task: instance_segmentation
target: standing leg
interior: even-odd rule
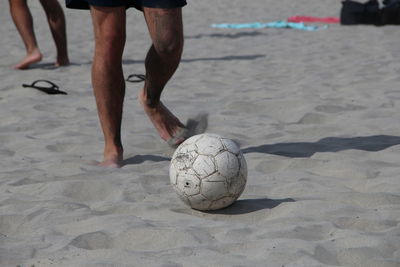
[[[122,67],[122,56],[124,48],[126,36],[125,32],[126,22],[126,18],[125,7],[107,7],[91,6],[91,12],[94,29],[95,43],[95,47],[94,58],[92,68],[92,81],[99,117],[105,140],[104,158],[100,165],[114,167],[119,167],[123,158],[123,149],[121,139],[121,125],[123,106],[125,91],[125,84]]]
[[[56,45],[57,53],[57,57],[55,65],[58,66],[64,66],[69,65],[69,61],[67,49],[66,25],[64,13],[61,6],[57,0],[40,0],[41,3],[45,11],[48,21],[51,32]]]
[[[27,5],[27,0],[9,0],[10,8],[10,12],[14,23],[24,43],[26,50],[26,56],[13,68],[18,69],[25,69],[29,67],[29,65],[38,62],[42,59],[42,55],[38,47],[34,32],[32,16]]]
[[[181,8],[166,9],[150,8],[143,8],[144,14],[153,44],[148,52],[145,62],[146,72],[146,79],[144,87],[139,96],[139,100],[143,106],[146,113],[149,117],[162,139],[169,140],[185,126],[167,109],[160,100],[161,94],[166,84],[175,72],[179,64],[183,48],[183,32]],[[185,140],[181,139],[176,141],[178,143]]]

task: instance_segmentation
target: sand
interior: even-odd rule
[[[101,159],[103,144],[90,81],[90,72],[93,49],[92,27],[89,12],[66,10],[71,67],[52,68],[56,52],[39,1],[30,1],[39,45],[44,55],[42,62],[25,71],[13,70],[12,66],[24,55],[24,48],[8,13],[6,0],[0,10],[0,114],[0,266],[69,266],[73,267],[176,266],[331,266],[388,267],[400,266],[400,120],[400,27],[349,26],[331,25],[326,29],[312,32],[289,29],[213,29],[211,23],[271,22],[297,15],[321,16],[339,16],[340,0],[251,0],[191,1],[184,10],[185,49],[181,66],[163,94],[164,101],[183,121],[203,112],[208,113],[208,132],[223,135],[239,142],[248,164],[248,184],[240,199],[229,208],[209,213],[191,210],[179,200],[169,183],[168,171],[172,150],[160,139],[137,102],[137,94],[141,84],[128,84],[123,125],[125,164],[121,169],[109,169],[90,166],[88,162]],[[128,16],[128,33],[124,61],[125,74],[144,73],[143,60],[150,43],[142,15],[131,9]],[[59,85],[68,95],[48,95],[20,85],[47,78]]]

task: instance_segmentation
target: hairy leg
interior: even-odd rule
[[[125,91],[125,84],[122,67],[122,56],[124,48],[126,36],[125,32],[126,20],[125,7],[115,7],[117,8],[105,7],[91,6],[91,12],[94,30],[95,42],[95,49],[92,70],[92,81],[99,117],[105,140],[104,158],[100,165],[104,166],[119,167],[123,158],[123,149],[121,139],[121,124]]]
[[[27,5],[27,0],[9,0],[10,8],[10,12],[14,23],[24,43],[26,50],[26,56],[13,68],[18,69],[24,69],[28,68],[32,64],[38,62],[42,59],[42,55],[38,47],[36,39],[34,32],[32,16]]]
[[[146,72],[146,79],[144,87],[139,96],[139,100],[143,106],[146,113],[149,117],[162,139],[169,140],[184,126],[174,114],[163,105],[160,99],[161,94],[166,84],[175,72],[180,62],[183,46],[183,32],[181,8],[168,9],[148,8],[143,9],[149,32],[153,43],[147,54],[145,62]],[[179,143],[184,140],[178,140]]]
[[[57,57],[55,65],[58,66],[64,66],[69,65],[69,61],[67,49],[66,24],[64,13],[61,6],[57,0],[40,0],[41,3],[45,11],[48,21],[51,32],[56,45],[57,53]]]

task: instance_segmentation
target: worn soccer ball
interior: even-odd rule
[[[176,150],[173,155],[170,166],[170,181],[181,200],[192,208],[198,210],[214,210],[223,208],[232,204],[241,194],[245,188],[247,177],[247,165],[243,155],[236,143],[231,140],[215,134],[207,134],[194,135],[182,143]]]

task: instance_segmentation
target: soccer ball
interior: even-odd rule
[[[171,184],[181,200],[192,208],[198,210],[214,210],[223,208],[232,204],[241,194],[244,190],[247,178],[247,165],[243,155],[236,143],[231,140],[215,134],[200,134],[191,137],[184,141],[175,151],[172,158],[169,172]]]

